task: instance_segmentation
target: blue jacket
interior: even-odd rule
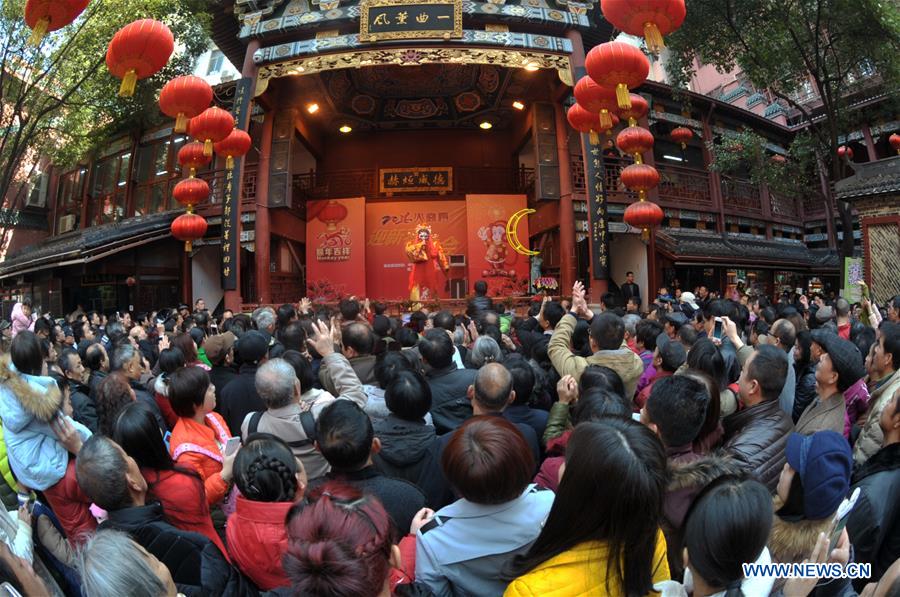
[[[417,536],[416,561],[416,581],[425,584],[437,597],[454,596],[468,596],[489,597],[502,595],[508,583],[500,578],[500,571],[515,556],[526,551],[538,536],[549,513],[554,499],[554,493],[531,484],[518,498],[506,503],[494,505],[477,504],[461,499],[439,510],[433,519],[420,530]]]
[[[0,360],[0,417],[2,421],[5,441],[10,465],[20,484],[36,490],[44,490],[54,485],[64,477],[69,458],[68,452],[59,441],[49,423],[62,413],[62,397],[54,380],[49,377],[20,374],[5,354]],[[85,441],[92,433],[85,427],[68,417],[67,418]]]

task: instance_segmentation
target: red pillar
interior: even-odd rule
[[[258,170],[256,202],[255,247],[256,280],[257,286],[255,300],[260,303],[271,303],[270,264],[270,218],[268,204],[268,195],[270,160],[273,133],[274,111],[266,112],[260,144],[260,156]]]
[[[568,145],[569,128],[561,105],[557,101],[554,106],[556,125],[560,186],[559,217],[560,245],[560,284],[562,289],[571,289],[576,277],[575,248],[575,225],[571,171],[571,158]]]
[[[568,39],[572,42],[573,50],[570,56],[570,64],[572,73],[573,81],[577,78],[577,73],[583,71],[585,60],[585,54],[584,47],[581,35],[579,31],[573,29],[568,31],[566,35]],[[589,300],[593,303],[599,303],[601,295],[608,291],[608,281],[594,279],[592,272],[588,279],[589,289]],[[590,147],[584,143],[584,136],[581,134],[582,144],[582,157],[586,160],[590,154]],[[560,292],[564,295],[570,293],[570,288],[562,287]],[[562,222],[562,214],[559,222]]]
[[[242,302],[241,289],[241,267],[240,263],[241,255],[240,243],[241,231],[241,218],[237,217],[237,226],[233,229],[234,241],[239,245],[235,255],[236,259],[232,265],[236,274],[236,290],[225,290],[224,297],[225,308],[236,312],[240,312]],[[253,55],[260,46],[260,41],[254,39],[249,42],[246,52],[241,75],[255,80],[258,73],[258,68],[253,60]],[[236,173],[234,184],[238,184],[242,189],[246,158],[240,161],[240,171]],[[248,129],[250,109],[248,111],[243,122],[235,123],[244,130]],[[240,212],[242,208],[241,201],[231,209],[236,209]]]

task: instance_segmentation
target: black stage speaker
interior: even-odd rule
[[[555,112],[553,104],[546,102],[538,102],[533,105],[534,112],[533,125],[533,143],[535,150],[536,165],[535,178],[535,199],[558,200],[560,196],[560,173],[559,168]]]

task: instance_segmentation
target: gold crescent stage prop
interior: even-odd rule
[[[523,217],[536,212],[536,210],[526,208],[514,213],[508,220],[506,226],[506,234],[508,242],[513,249],[518,253],[523,255],[530,256],[538,255],[541,251],[534,251],[530,250],[519,241],[517,228],[519,220]]]

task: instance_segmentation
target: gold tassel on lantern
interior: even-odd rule
[[[651,22],[644,23],[644,37],[649,51],[655,54],[659,53],[665,46],[663,38],[656,24]]]
[[[634,156],[634,163],[637,164],[642,164],[643,162],[642,155],[639,153],[635,153]]]
[[[213,156],[214,142],[210,139],[206,139],[204,142],[204,150],[203,154],[206,156]]]
[[[136,70],[132,69],[127,71],[122,81],[118,95],[121,97],[132,97],[135,92],[137,80]]]
[[[188,253],[192,251],[192,241],[186,241],[185,244],[185,252]]]
[[[177,114],[174,130],[177,133],[186,133],[189,120],[185,114],[181,112]]]
[[[641,233],[641,237],[642,241],[647,242],[649,241],[650,235],[650,229],[648,228],[642,228]]]
[[[609,111],[604,109],[600,111],[599,115],[599,119],[601,126],[605,129],[610,129],[613,125],[612,119]]]
[[[630,95],[627,85],[623,83],[616,84],[616,93],[618,106],[623,109],[630,109],[632,106],[631,102]]]
[[[590,144],[593,145],[598,145],[600,141],[597,132],[593,130],[590,130],[589,134]]]
[[[233,156],[228,155],[226,159],[226,169],[230,169],[229,170],[234,168],[234,160]]]
[[[36,22],[28,43],[34,46],[38,46],[46,35],[50,24],[50,19],[46,17],[40,19]]]

